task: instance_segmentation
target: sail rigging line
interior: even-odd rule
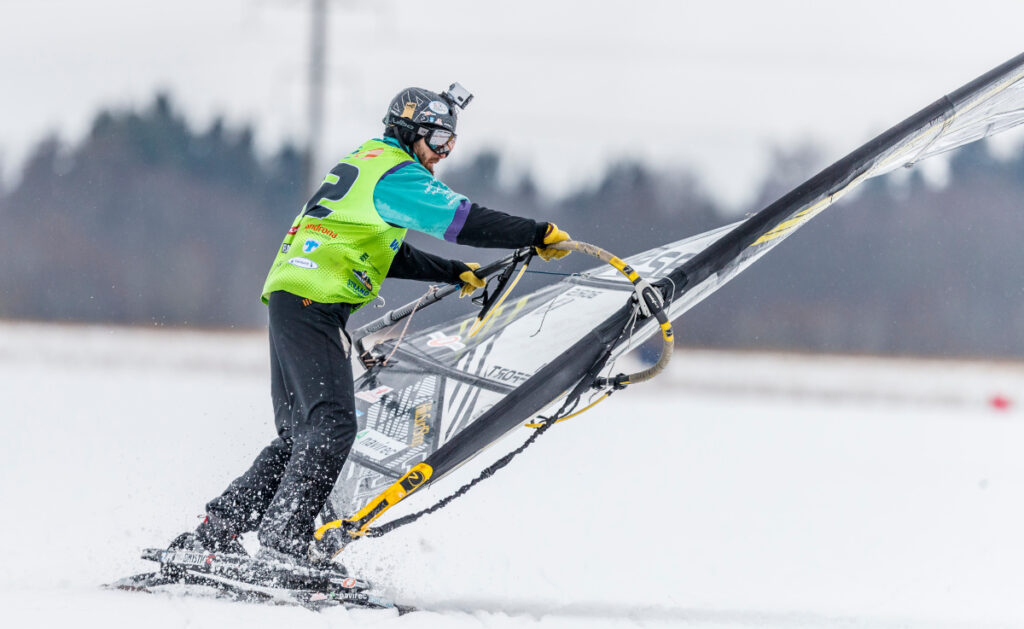
[[[318,541],[322,541],[328,531],[340,528],[345,535],[349,536],[349,540],[354,539],[353,535],[369,537],[379,537],[437,511],[464,495],[473,487],[508,465],[512,460],[536,442],[540,436],[555,424],[585,412],[611,395],[616,389],[609,389],[596,401],[579,411],[574,412],[584,391],[592,386],[597,374],[602,370],[611,354],[611,346],[605,353],[594,363],[580,381],[566,397],[558,411],[547,417],[539,417],[542,421],[535,425],[536,429],[519,447],[505,455],[487,467],[475,478],[433,505],[422,510],[375,527],[369,527],[369,520],[364,524],[362,528],[354,531],[345,527],[348,523],[353,523],[351,519],[339,519],[324,524],[314,532],[314,538]],[[333,553],[336,557],[344,548],[344,544]],[[376,513],[383,512],[383,508]]]
[[[529,338],[534,338],[541,332],[548,315],[556,304],[557,299],[553,299],[548,301],[537,328],[533,333],[529,335]],[[581,273],[554,273],[542,271],[531,271],[527,273],[536,273],[556,275],[572,278],[578,278],[582,280],[589,279],[591,276],[589,272]]]
[[[358,328],[350,335],[356,354],[369,373],[375,374],[385,366],[380,356],[373,353],[373,348],[384,340],[379,338],[367,348],[364,341],[373,334],[386,329],[412,316],[415,312],[440,301],[446,297],[460,290],[463,285],[461,282],[457,284],[451,284],[438,288],[433,285],[427,293],[416,300],[394,309]],[[488,278],[497,273],[502,272],[510,266],[514,266],[521,257],[527,254],[529,249],[525,248],[516,251],[501,259],[474,270],[475,274],[481,278]],[[397,350],[398,342],[385,359],[389,360]],[[408,320],[402,333],[403,337],[408,328]]]
[[[634,286],[634,299],[644,318],[655,318],[661,328],[663,344],[658,361],[650,367],[634,374],[620,374],[611,379],[598,379],[598,386],[610,385],[615,388],[622,388],[628,385],[649,380],[661,373],[670,361],[674,347],[674,338],[671,322],[665,310],[667,302],[662,292],[649,283],[624,261],[598,246],[583,242],[569,240],[551,244],[550,248],[568,251],[578,251],[599,259],[611,265],[629,280]]]
[[[613,393],[615,389],[609,389],[603,393],[595,400],[582,409],[560,418],[551,423],[559,423],[582,414],[608,398]],[[525,427],[539,429],[548,425],[548,421],[535,423],[528,423],[524,424]]]
[[[636,322],[640,313],[639,307],[634,309],[629,319],[626,323],[622,331],[628,330],[629,332],[626,344],[626,351],[627,353],[632,346],[632,339],[636,326]],[[612,359],[609,363],[607,369],[608,376],[605,377],[605,380],[611,377],[617,359]],[[620,340],[622,336],[620,333]]]
[[[435,512],[443,508],[456,499],[464,495],[473,487],[507,465],[516,457],[533,444],[543,433],[560,420],[552,418],[546,421],[526,439],[524,443],[486,468],[475,478],[433,505],[420,511],[394,520],[378,526],[366,529],[364,536],[369,537],[379,537],[401,527],[414,522],[424,516]],[[321,527],[316,534],[320,534],[325,527]]]
[[[478,316],[468,334],[468,338],[472,338],[479,332],[494,313],[500,311],[501,306],[523,276],[527,270],[529,263],[533,256],[532,252],[524,261],[523,265],[518,274],[494,305],[493,308],[489,305],[484,308]],[[514,269],[514,262],[508,269]],[[504,273],[502,278],[505,278]]]
[[[533,338],[537,336],[541,331],[547,318],[548,314],[557,300],[552,299],[548,301],[546,308],[545,308],[540,321],[537,328],[528,338]]]
[[[608,389],[598,399],[579,411],[575,411],[583,391],[590,387],[597,373],[602,369],[610,354],[610,350],[593,365],[580,382],[566,398],[557,412],[547,417],[539,417],[543,421],[525,425],[536,429],[520,446],[505,455],[481,471],[479,475],[452,493],[426,508],[375,527],[364,527],[361,537],[379,537],[418,520],[422,517],[438,511],[465,494],[473,487],[492,476],[499,470],[505,467],[515,458],[536,442],[539,437],[551,427],[558,423],[584,413],[609,397],[616,389]],[[351,535],[352,531],[343,529],[347,520],[336,519],[321,526],[313,536],[318,540],[322,540],[327,531],[340,527]],[[334,554],[341,553],[341,548]]]
[[[360,533],[345,529],[345,524],[351,520],[338,519],[324,524],[314,532],[314,538],[320,542],[330,530],[339,528],[352,539],[352,533],[358,533],[360,537],[379,537],[418,520],[445,507],[456,499],[464,495],[473,487],[508,465],[511,461],[534,443],[545,432],[562,418],[562,414],[571,403],[578,401],[578,397],[573,400],[566,400],[559,412],[543,421],[539,428],[532,433],[519,447],[505,455],[484,469],[478,476],[455,491],[429,507],[375,527],[365,527]],[[343,550],[343,546],[334,552],[335,556]]]
[[[423,298],[394,309],[358,328],[351,334],[358,344],[364,337],[392,326],[409,316],[414,308],[421,309],[439,301],[452,294],[461,290],[462,283],[454,284],[449,284],[435,291],[430,298],[418,306],[417,305]],[[481,278],[489,277],[502,271],[520,255],[523,250],[520,250],[475,270],[474,273]]]
[[[612,386],[595,398],[591,397],[590,403],[582,409],[555,420],[554,423],[559,423],[580,415],[589,410],[612,395],[616,390],[621,390],[624,386]],[[613,345],[617,345],[619,340],[628,332],[626,346],[630,348],[636,322],[641,311],[638,305],[633,311],[618,338],[614,341]],[[613,379],[594,377],[591,387],[598,389],[604,388]],[[526,427],[538,429],[542,428],[547,422],[524,423]],[[607,365],[609,375],[614,369],[615,361],[613,358]],[[578,404],[579,396],[574,400],[574,405]],[[607,356],[604,360],[608,360]]]
[[[549,271],[529,270],[525,273],[531,274],[548,275],[564,277],[577,277],[575,276],[584,277],[589,274],[584,273],[573,273],[557,272]]]
[[[416,302],[408,316],[406,317],[406,321],[400,334],[396,340],[391,351],[381,363],[383,365],[388,365],[390,360],[398,349],[408,330],[410,324],[421,302],[437,292],[437,286],[431,285],[428,289]]]
[[[481,308],[466,338],[472,338],[482,327],[484,322],[490,317],[490,313],[496,311],[501,304],[519,281],[534,254],[534,250],[530,248],[524,248],[516,251],[512,256],[511,262],[507,265],[498,277],[493,293],[488,291],[489,287],[485,285],[482,296],[472,299],[473,303],[480,304]],[[506,291],[505,288],[508,284],[516,267],[520,261],[524,261],[523,268]]]

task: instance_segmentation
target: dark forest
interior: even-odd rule
[[[259,290],[280,241],[303,201],[303,154],[297,146],[284,146],[268,157],[255,150],[253,130],[219,121],[202,130],[194,130],[164,94],[140,111],[106,111],[97,115],[87,136],[72,147],[50,137],[38,143],[13,186],[0,186],[0,220],[5,236],[0,291],[0,319],[216,328],[259,328],[266,322]],[[982,142],[953,153],[947,185],[930,186],[916,170],[909,177],[869,180],[855,195],[847,196],[677,323],[678,343],[692,346],[935,356],[1024,358],[1024,255],[1017,236],[1024,232],[1024,151],[997,160]],[[557,223],[573,235],[624,256],[736,220],[726,215],[692,172],[656,170],[637,162],[612,163],[595,183],[555,201],[542,196],[528,176],[509,186],[500,184],[501,155],[487,152],[448,163],[441,176],[453,189],[488,207]],[[822,156],[810,146],[780,150],[751,211],[758,210],[841,155]],[[424,237],[414,237],[413,244],[441,254],[484,262],[499,256],[496,252],[459,248]],[[426,286],[394,281],[383,292],[391,307],[418,296]],[[548,264],[542,269],[569,273],[594,265],[570,255],[565,264]],[[366,307],[363,319],[381,314]],[[553,281],[551,276],[537,276],[532,281]]]

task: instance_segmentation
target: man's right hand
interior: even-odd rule
[[[549,222],[543,240],[543,245],[550,245],[559,242],[571,240],[570,234],[560,229],[553,223]],[[546,261],[563,258],[571,252],[569,251],[537,246],[536,249],[538,255]]]
[[[468,263],[462,263],[470,269],[463,272],[459,275],[459,280],[463,283],[460,292],[460,298],[466,297],[470,295],[476,290],[482,288],[486,285],[486,280],[477,276],[474,271],[480,267],[477,263],[470,262]]]

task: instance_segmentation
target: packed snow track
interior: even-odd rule
[[[682,352],[661,380],[622,392],[583,416],[555,427],[504,470],[440,512],[382,538],[357,541],[343,554],[350,571],[382,585],[395,600],[423,609],[400,617],[394,612],[335,609],[314,613],[303,609],[102,590],[100,584],[150,568],[139,549],[165,543],[196,524],[204,503],[245,466],[273,433],[264,336],[257,334],[0,324],[0,378],[5,432],[0,460],[5,515],[0,526],[3,562],[0,608],[7,627],[324,627],[871,627],[1024,627],[1024,548],[1020,533],[1024,528],[1024,415],[1020,410],[1024,371],[1021,365]],[[529,435],[524,427],[390,515],[398,516],[442,498]]]

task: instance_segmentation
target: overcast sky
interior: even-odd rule
[[[831,161],[946,93],[1024,50],[1024,1],[861,0],[857,2],[651,1],[611,2],[536,0],[497,3],[474,0],[419,2],[330,1],[327,56],[327,121],[322,168],[378,132],[387,101],[401,88],[412,84],[439,90],[457,79],[477,96],[461,119],[455,160],[497,145],[514,162],[510,172],[532,171],[544,191],[557,195],[594,179],[611,159],[629,156],[667,167],[688,166],[702,175],[715,197],[740,207],[764,171],[770,147],[812,140],[823,144]],[[100,107],[137,107],[149,102],[157,89],[166,89],[200,129],[219,113],[236,123],[253,123],[263,148],[275,148],[284,138],[303,139],[306,133],[306,76],[309,51],[309,0],[0,0],[0,152],[8,182],[33,144],[50,131],[71,142],[79,139]]]

